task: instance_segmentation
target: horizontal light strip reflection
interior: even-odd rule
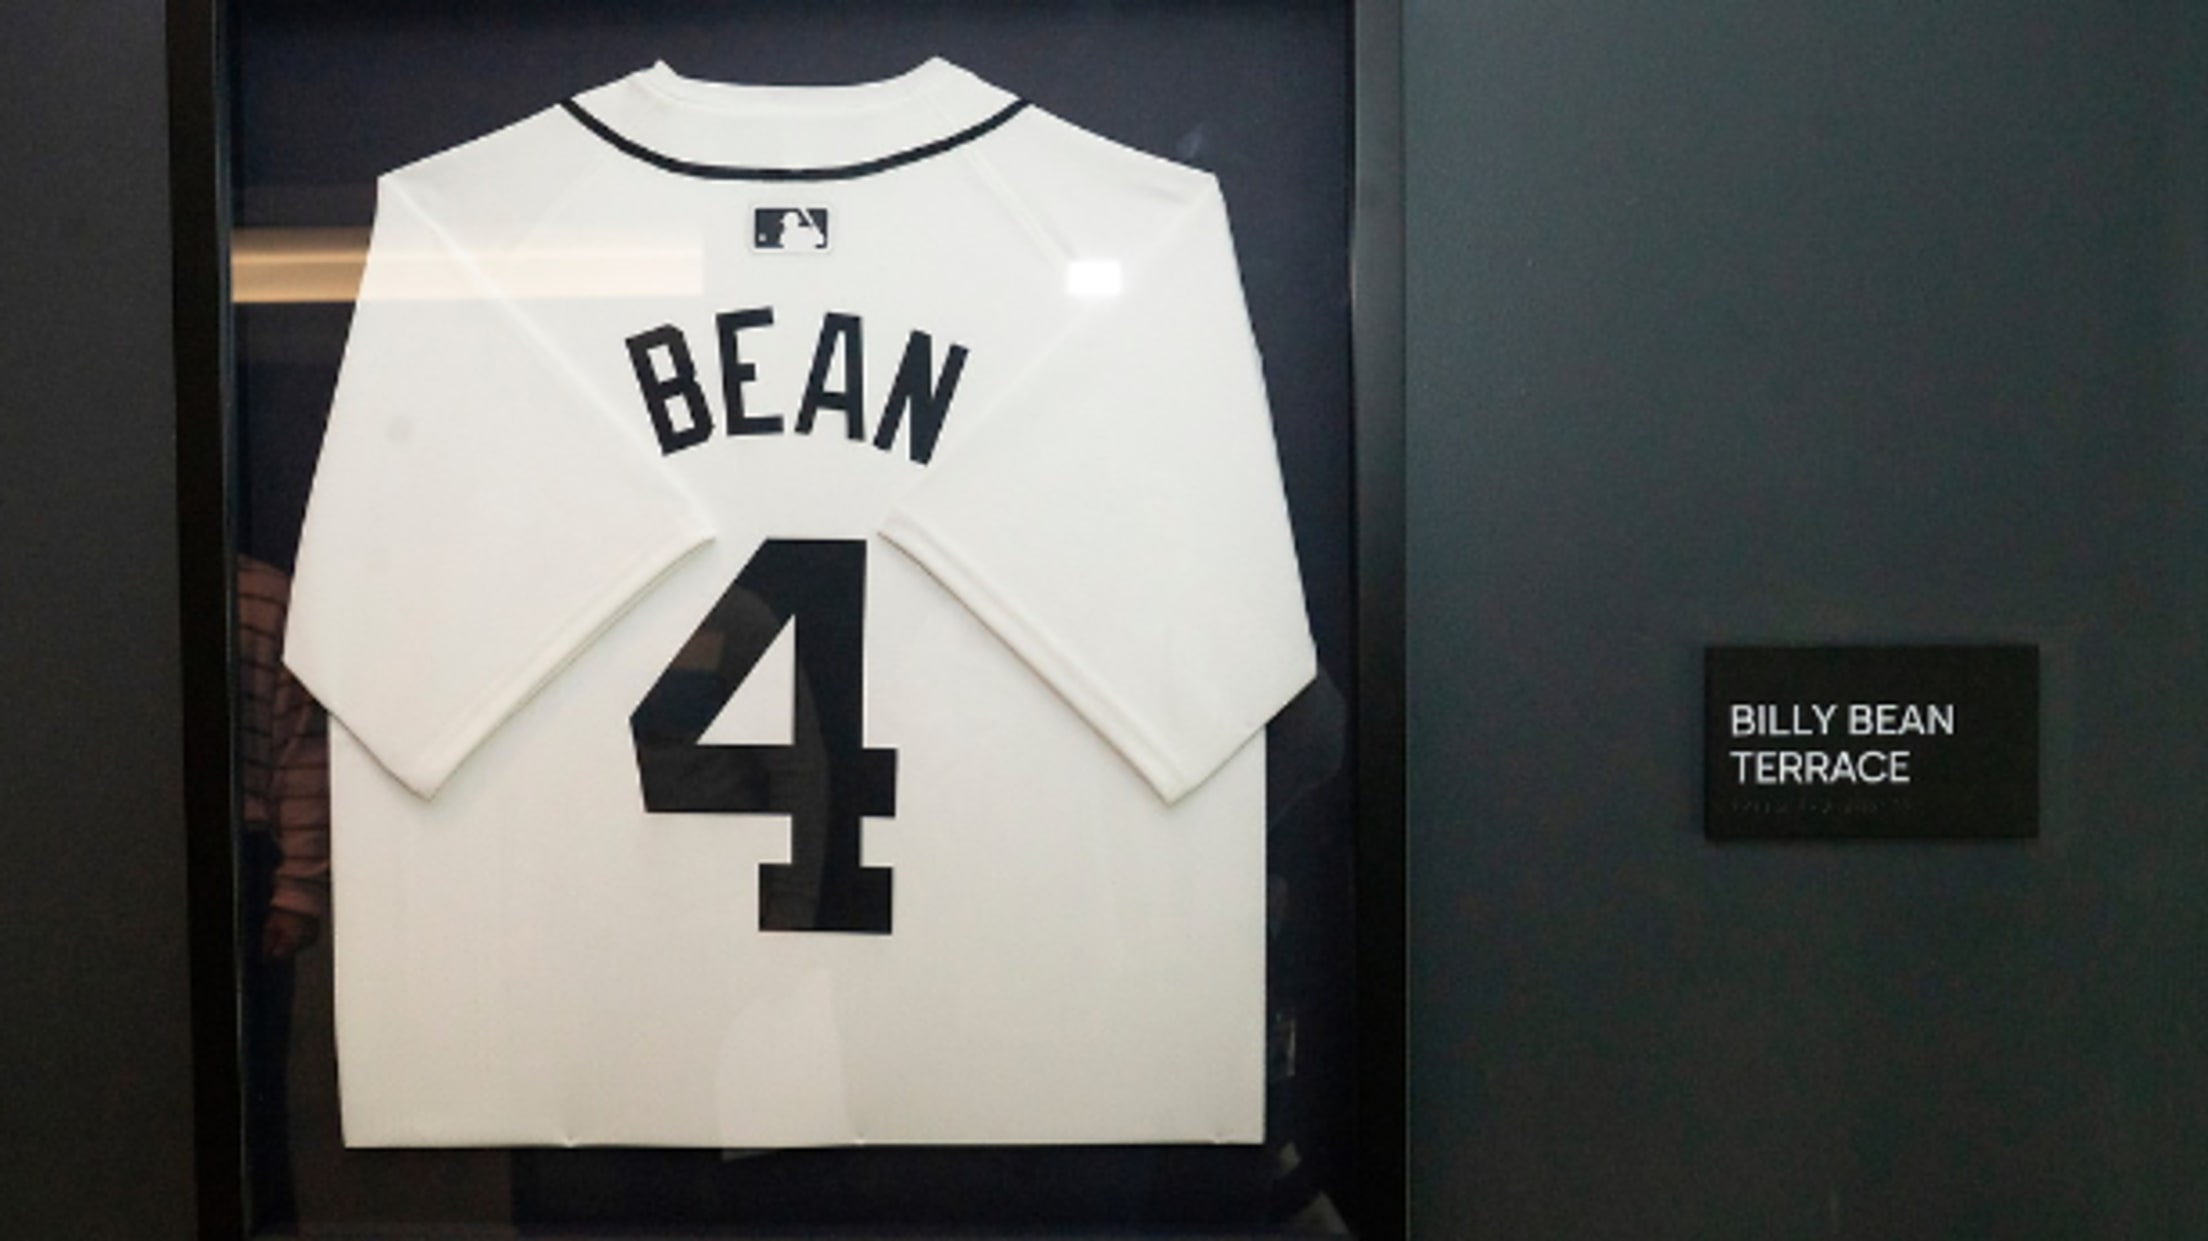
[[[659,296],[699,292],[702,286],[702,256],[698,249],[624,243],[617,239],[577,240],[569,244],[540,244],[506,253],[478,255],[474,269],[511,298]],[[367,228],[240,228],[233,232],[231,255],[233,301],[240,304],[343,303],[357,299],[370,234]],[[481,297],[482,287],[443,257],[426,255],[416,261],[400,254],[389,256],[388,291],[395,298],[433,300]]]

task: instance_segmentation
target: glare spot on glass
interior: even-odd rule
[[[1070,262],[1067,268],[1067,292],[1072,298],[1097,299],[1115,297],[1121,293],[1123,285],[1123,270],[1119,261],[1111,259],[1083,259]]]

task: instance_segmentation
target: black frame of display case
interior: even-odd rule
[[[238,865],[233,828],[237,818],[232,558],[239,523],[235,324],[230,298],[232,68],[227,0],[172,0],[167,12],[181,612],[198,1229],[203,1238],[241,1238],[248,1228],[239,977]],[[1352,65],[1350,287],[1355,656],[1356,866],[1354,1129],[1354,1227],[1361,1236],[1390,1237],[1405,1231],[1404,586],[1403,168],[1400,0],[1349,0]]]

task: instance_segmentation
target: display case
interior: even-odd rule
[[[381,4],[195,0],[170,7],[178,364],[202,1235],[806,1234],[1394,1235],[1402,1231],[1401,266],[1397,5],[1372,3]],[[864,465],[776,464],[684,474],[712,453],[828,444]],[[900,719],[900,652],[960,714]],[[547,737],[574,724],[623,761],[603,785]],[[726,721],[750,689],[785,732],[752,736]],[[836,505],[884,470],[898,499],[853,516]],[[698,110],[741,98],[747,135],[698,129]],[[485,621],[504,602],[565,590],[520,628]],[[592,551],[664,503],[668,522],[613,550],[602,573]],[[1094,774],[1026,755],[1061,732]],[[631,633],[667,648],[648,668],[615,653]],[[774,529],[743,524],[776,488],[789,492]],[[629,719],[589,707],[599,670]],[[766,852],[730,855],[735,818]]]

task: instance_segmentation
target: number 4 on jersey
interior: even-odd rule
[[[887,933],[891,930],[891,870],[861,865],[861,817],[895,815],[896,751],[863,743],[864,642],[866,543],[852,540],[771,540],[764,542],[633,712],[631,722],[646,809],[666,813],[780,813],[791,820],[791,862],[760,866],[759,923],[761,930]],[[794,621],[796,674],[791,741],[784,745],[706,745],[700,739],[786,625]]]

